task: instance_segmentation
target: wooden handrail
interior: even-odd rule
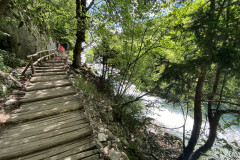
[[[33,57],[38,55],[39,54],[45,52],[47,52],[52,51],[57,49],[55,48],[56,49],[46,50],[40,51],[34,54],[30,55],[27,56],[27,58]]]
[[[43,61],[41,60],[45,60],[43,59],[47,57],[51,57],[51,56],[56,54],[56,52],[50,53],[53,51],[57,51],[56,47],[55,49],[41,51],[31,55],[27,56],[28,59],[29,57],[29,61],[28,65],[27,65],[22,73],[22,75],[24,75],[28,68],[31,66],[32,73],[33,75],[35,71],[34,69],[34,65],[38,64],[36,63]],[[33,57],[36,56],[38,55],[39,55],[39,56],[36,62],[33,62]],[[42,57],[41,57],[42,55],[40,54],[44,52],[48,52],[48,54]]]

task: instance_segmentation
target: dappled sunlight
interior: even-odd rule
[[[3,123],[4,123],[8,120],[6,119],[9,119],[11,115],[9,114],[0,113],[0,124]]]
[[[65,124],[65,122],[60,122],[57,124],[55,124],[47,127],[42,131],[47,132],[51,130],[56,128],[57,127],[62,126],[60,125]]]
[[[70,159],[76,159],[72,157],[73,151],[79,153],[82,149],[77,147],[83,145],[79,138],[83,138],[92,134],[89,124],[85,116],[78,111],[80,106],[75,94],[76,92],[71,82],[67,79],[67,75],[55,75],[53,76],[32,77],[31,82],[32,80],[36,83],[31,83],[27,86],[25,95],[20,100],[21,105],[19,109],[14,112],[11,116],[9,114],[7,123],[15,123],[15,125],[4,131],[0,138],[0,159],[3,157],[8,157],[4,159],[9,159],[20,156],[23,160],[23,157],[27,157],[31,159],[35,159],[34,156],[38,157],[47,157],[53,159]],[[45,149],[54,146],[59,149],[52,150],[48,153]],[[51,69],[53,72],[63,67],[56,67],[56,69]],[[27,154],[34,153],[35,155],[32,157]],[[33,152],[42,153],[44,154],[36,154]],[[63,148],[59,146],[62,143]],[[48,67],[42,68],[39,69],[45,69]],[[45,158],[38,158],[43,159]]]

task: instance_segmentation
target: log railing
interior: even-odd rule
[[[55,56],[57,53],[57,49],[53,49],[49,50],[44,50],[31,55],[28,55],[27,58],[29,59],[29,63],[28,64],[22,73],[23,76],[30,66],[31,66],[32,75],[33,74],[35,73],[34,66],[35,65],[40,62],[40,63],[45,59],[49,59],[52,57],[50,56]],[[33,57],[35,57],[38,56],[38,58],[34,63],[33,61]],[[47,53],[46,55],[42,56],[43,53]]]

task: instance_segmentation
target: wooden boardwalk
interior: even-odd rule
[[[77,98],[75,89],[74,88],[69,80],[64,67],[64,61],[60,58],[56,58],[53,60],[49,60],[41,66],[35,66],[36,72],[32,77],[26,88],[26,95],[20,100],[21,104],[20,108],[6,121],[6,130],[1,133],[0,138],[0,160],[4,159],[5,160],[14,159],[23,160],[27,159],[31,160],[50,159],[60,159],[73,160],[77,159],[90,160],[95,160],[99,159],[99,152],[93,139],[92,130],[86,117],[83,113],[83,107]]]

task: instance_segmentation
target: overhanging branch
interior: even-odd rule
[[[93,5],[95,0],[92,0],[88,7],[87,6],[86,11],[88,11]]]
[[[239,103],[235,103],[221,100],[210,100],[212,101],[208,100],[203,100],[203,102],[217,102],[229,104],[233,105],[240,106],[240,104]]]

